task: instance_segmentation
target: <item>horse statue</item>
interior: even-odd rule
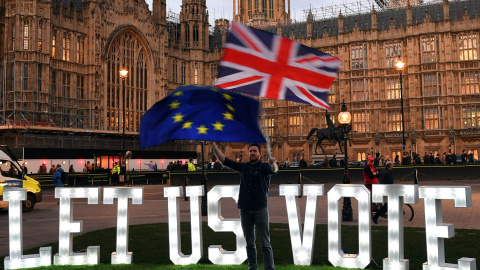
[[[327,128],[317,129],[319,128],[312,128],[307,137],[307,141],[316,132],[317,141],[315,149],[315,154],[318,154],[317,149],[319,146],[324,154],[324,150],[321,144],[323,140],[327,140],[334,141],[338,142],[341,153],[344,153],[344,149],[342,149],[342,143],[344,139],[345,131],[347,134],[351,131],[352,127],[350,124],[345,127],[342,125],[335,126],[330,118],[330,115],[326,111],[326,116]],[[351,147],[351,141],[349,141],[350,145]]]

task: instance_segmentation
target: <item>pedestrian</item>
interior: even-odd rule
[[[429,164],[435,164],[435,158],[433,153],[431,152],[430,151],[429,158]]]
[[[24,161],[22,164],[22,170],[24,175],[27,175],[28,173],[28,167],[27,169],[26,164]]]
[[[473,165],[474,161],[474,157],[473,152],[474,151],[470,150],[468,156],[468,163],[472,163]]]
[[[461,158],[461,162],[462,164],[466,164],[467,162],[467,156],[468,158],[466,151],[467,150],[462,150]]]
[[[435,160],[435,164],[442,164],[441,160],[439,156],[439,154],[437,154]]]
[[[299,167],[302,168],[307,168],[307,165],[306,160],[305,162],[303,155],[301,159],[300,158]]]
[[[193,164],[193,160],[194,159],[190,158],[187,166],[188,167],[188,171],[192,172],[195,171],[196,171],[195,165]]]
[[[248,146],[249,156],[249,162],[244,163],[236,162],[225,157],[213,141],[212,148],[217,157],[223,164],[240,173],[240,189],[237,206],[240,210],[240,216],[243,233],[246,241],[246,246],[248,262],[248,269],[258,269],[255,233],[256,230],[262,249],[264,269],[275,269],[274,264],[273,251],[270,242],[269,219],[269,214],[267,206],[269,185],[270,185],[271,176],[278,171],[277,160],[273,157],[269,158],[268,163],[260,163],[261,149],[258,144],[252,144]]]
[[[289,168],[291,166],[291,162],[289,158],[288,156],[284,163],[284,168]]]
[[[73,165],[70,165],[69,169],[69,173],[75,173],[75,171]]]
[[[143,164],[147,165],[148,169],[146,170],[151,171],[155,171],[155,165],[151,159],[150,163],[145,163]]]
[[[400,158],[398,154],[396,154],[394,161],[396,165],[400,165]]]
[[[119,167],[118,162],[115,162],[112,171],[112,185],[118,185],[119,181],[120,169],[120,165]]]
[[[40,174],[47,174],[47,168],[45,164],[41,164],[43,165],[40,165],[38,172]]]
[[[329,160],[327,156],[325,154],[324,156],[324,160],[323,167],[329,167]]]
[[[87,173],[91,173],[93,169],[93,167],[91,163],[89,162],[91,161],[87,161],[86,168],[87,166]]]
[[[82,173],[86,174],[87,172],[88,174],[88,168],[86,164],[85,163]]]
[[[366,164],[364,168],[363,175],[365,185],[371,192],[371,188],[372,184],[377,184],[378,182],[377,176],[378,174],[374,166],[374,158],[370,157],[369,157]]]
[[[428,152],[425,152],[425,154],[423,158],[424,160],[424,164],[429,164],[430,159],[429,158]]]
[[[56,169],[55,165],[52,165],[49,172],[51,174],[55,174],[56,170]]]
[[[393,163],[389,162],[387,162],[385,166],[385,168],[382,172],[380,176],[380,184],[392,184],[394,183],[392,173],[393,167]],[[378,225],[377,220],[378,222],[378,217],[384,215],[388,210],[388,203],[384,203],[372,218],[373,222]]]
[[[380,153],[377,152],[376,155],[374,162],[374,167],[377,168],[379,166],[380,162]]]
[[[371,192],[372,190],[372,184],[378,184],[377,174],[378,174],[374,166],[373,167],[374,162],[374,158],[370,157],[369,157],[366,164],[364,168],[363,175],[365,185]],[[371,205],[371,210],[375,207],[373,203]]]
[[[365,162],[366,165],[368,162],[368,158],[370,157],[369,153],[366,153]]]
[[[330,165],[329,163],[330,167],[335,167],[337,166],[336,157],[336,156],[335,153],[330,161]]]
[[[64,172],[64,170],[62,169],[60,164],[57,164],[55,169],[55,173],[53,175],[52,180],[53,178],[53,183],[55,187],[64,187],[64,183],[62,181],[62,175]]]

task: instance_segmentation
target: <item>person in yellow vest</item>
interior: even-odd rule
[[[188,171],[196,171],[195,165],[193,163],[193,159],[190,159],[189,163],[188,164]]]
[[[112,183],[110,184],[114,185],[118,185],[119,179],[120,169],[120,165],[119,167],[118,162],[115,162],[112,170]]]

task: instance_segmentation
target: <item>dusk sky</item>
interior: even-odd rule
[[[298,21],[305,21],[305,17],[304,10],[310,9],[310,5],[314,8],[328,7],[334,5],[340,6],[340,4],[348,4],[347,6],[352,9],[359,10],[354,4],[360,2],[359,0],[319,0],[315,1],[307,0],[291,0],[291,18]],[[232,20],[233,0],[208,0],[206,1],[209,14],[210,24],[213,26],[215,19],[225,18],[231,21]],[[171,11],[176,13],[180,13],[181,0],[167,0],[167,11]],[[363,0],[361,1],[365,6],[369,6],[369,2],[368,0]],[[152,0],[146,0],[146,3],[149,4],[150,9],[152,9]],[[341,12],[344,12],[343,7]],[[370,2],[374,2],[370,0]]]

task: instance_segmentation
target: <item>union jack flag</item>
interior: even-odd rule
[[[245,26],[239,23],[234,22],[232,26],[224,48],[224,53],[220,63],[218,78],[215,85],[221,88],[232,90],[266,98],[277,99],[283,99],[310,104],[314,106],[329,109],[328,100],[329,88],[337,76],[341,63],[340,59],[271,33]]]

